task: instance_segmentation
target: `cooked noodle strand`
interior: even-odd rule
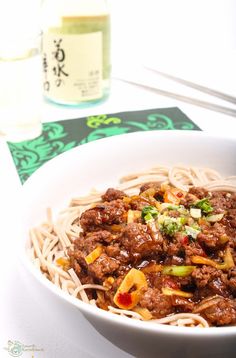
[[[107,288],[101,285],[93,284],[82,284],[74,269],[67,270],[62,266],[57,263],[59,259],[68,261],[66,250],[72,245],[74,240],[79,237],[82,230],[79,224],[79,218],[82,213],[93,205],[100,202],[102,193],[94,191],[91,195],[72,199],[69,207],[61,211],[55,223],[54,224],[51,209],[46,210],[47,221],[40,226],[30,230],[30,238],[31,246],[28,252],[30,258],[36,267],[41,270],[44,276],[65,292],[75,297],[79,296],[82,301],[96,306],[96,300],[89,298],[85,290],[101,290],[106,292]],[[199,186],[209,191],[219,191],[236,192],[236,176],[229,176],[224,178],[216,171],[209,168],[200,168],[179,165],[172,167],[162,166],[124,176],[121,179],[117,189],[124,191],[129,195],[135,195],[142,184],[150,182],[165,183],[169,183],[175,187],[182,190],[187,191],[193,186]],[[199,314],[204,308],[215,303],[220,299],[216,296],[210,301],[206,301],[196,308],[195,313],[181,313],[175,314],[159,319],[152,319],[151,322],[161,324],[168,324],[177,326],[192,327],[209,327],[207,321]],[[131,310],[125,310],[110,306],[107,311],[120,315],[133,318],[134,319],[143,320],[142,316],[138,313]]]

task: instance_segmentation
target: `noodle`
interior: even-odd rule
[[[100,202],[102,193],[94,191],[89,196],[72,199],[69,207],[60,212],[59,217],[54,224],[51,210],[47,208],[47,222],[36,228],[30,230],[30,240],[31,246],[28,251],[30,259],[41,272],[58,287],[67,293],[75,297],[79,296],[82,301],[96,306],[96,300],[92,299],[90,301],[85,289],[106,291],[108,288],[104,286],[95,284],[82,284],[74,269],[66,270],[66,265],[69,260],[66,253],[66,249],[72,245],[74,240],[79,237],[82,229],[77,225],[80,215],[92,205]],[[236,192],[236,176],[231,176],[227,178],[223,178],[218,172],[209,168],[198,168],[179,165],[171,168],[163,166],[153,168],[147,171],[138,172],[121,178],[117,189],[124,191],[129,195],[136,193],[138,188],[144,183],[153,182],[169,184],[183,191],[188,191],[191,186],[198,186],[204,188],[209,191],[219,191]],[[173,314],[160,319],[150,319],[153,323],[192,327],[209,327],[208,322],[198,314],[206,306],[201,305],[195,313],[183,313]],[[140,320],[144,320],[141,314],[130,310],[120,309],[112,306],[108,306],[108,311],[112,313]],[[59,260],[65,261],[65,266],[58,264]]]
[[[82,287],[82,288],[79,293],[80,293],[81,298],[83,302],[89,303],[89,300],[87,295],[81,283],[81,282],[73,269],[72,269],[68,270],[68,271],[72,279],[77,287]]]
[[[108,306],[108,308],[109,312],[110,312],[121,315],[121,316],[125,316],[134,318],[135,319],[142,320],[142,316],[138,313],[128,310],[119,309],[111,306]]]
[[[88,289],[97,289],[105,291],[108,289],[101,285],[91,284],[83,284],[85,285],[78,286],[75,290],[73,294],[73,296],[77,297],[78,293],[79,293],[83,290]]]
[[[207,322],[204,318],[197,314],[187,313],[178,313],[180,314],[176,314],[165,317],[160,319],[152,320],[152,322],[155,322],[161,324],[170,324],[180,326],[186,326],[193,325],[195,326],[199,324],[203,327],[209,327],[208,323]]]

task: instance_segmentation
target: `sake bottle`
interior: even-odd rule
[[[106,0],[45,0],[42,9],[42,19],[43,41],[42,49],[43,79],[43,85],[44,95],[46,99],[60,104],[82,106],[99,102],[107,97],[109,93],[110,81],[110,17],[109,8]]]

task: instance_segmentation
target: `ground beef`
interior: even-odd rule
[[[90,232],[85,235],[81,234],[79,238],[78,238],[74,241],[75,249],[81,250],[87,255],[91,252],[100,244],[110,243],[113,239],[113,235],[109,232],[105,230],[100,230],[102,231]]]
[[[236,304],[235,300],[225,299],[227,298],[222,298],[218,303],[210,307],[203,311],[204,314],[208,321],[212,324],[218,326],[234,324],[236,323]]]
[[[200,268],[195,268],[192,274],[192,276],[197,286],[201,288],[207,286],[213,279],[218,278],[221,276],[221,271],[216,269],[216,268],[209,266],[204,265]]]
[[[170,288],[183,290],[192,291],[193,285],[193,281],[191,275],[190,275],[183,277],[165,275],[163,278],[162,282],[162,286],[165,287],[170,287]]]
[[[236,208],[236,192],[232,193],[229,194],[231,195],[227,194],[227,196],[231,202],[231,208]]]
[[[140,193],[142,193],[147,190],[151,188],[152,189],[153,189],[158,192],[159,190],[160,192],[160,184],[157,182],[151,182],[143,184],[140,188]]]
[[[236,209],[229,209],[226,215],[226,219],[231,227],[234,229],[236,229]],[[235,235],[236,237],[236,233],[235,231]]]
[[[87,265],[84,259],[84,256],[82,252],[77,251],[75,256],[73,253],[71,253],[70,258],[70,264],[71,268],[73,268],[75,272],[78,276],[79,277],[82,284],[93,284],[94,282],[94,281],[93,277],[87,274]]]
[[[174,309],[172,304],[172,300],[170,296],[167,296],[161,293],[158,289],[154,288],[146,288],[148,289],[144,289],[141,299],[139,303],[141,307],[146,308],[150,311],[153,316],[153,318],[160,318],[164,317],[169,314],[173,313]]]
[[[180,242],[177,241],[173,242],[168,241],[170,240],[164,239],[163,242],[163,253],[165,253],[164,264],[167,265],[177,265],[184,264],[185,260],[184,255],[184,251],[182,246]]]
[[[209,287],[212,291],[214,293],[222,296],[223,297],[229,297],[229,292],[228,292],[226,284],[225,284],[223,275],[220,275],[222,276],[215,279],[210,282]]]
[[[106,247],[106,250],[105,248],[107,255],[108,253],[108,256],[115,258],[119,257],[120,255],[120,247],[118,243],[116,243],[111,245],[110,245]]]
[[[172,305],[182,312],[192,312],[194,308],[194,303],[183,297],[175,296],[171,296],[172,301]]]
[[[78,248],[74,248],[74,250],[70,249],[69,249],[67,253],[70,258],[72,267],[76,267],[75,266],[77,262],[80,266],[80,268],[78,267],[75,269],[79,271],[81,268],[81,267],[86,269],[87,267],[86,261],[85,260],[85,256],[86,256],[83,251],[79,250]]]
[[[194,187],[190,188],[188,193],[184,196],[186,197],[181,198],[180,203],[182,205],[186,206],[187,208],[189,207],[199,200],[205,198],[207,195],[208,194],[206,190],[202,188],[197,187]]]
[[[184,196],[186,197],[181,198],[180,203],[182,205],[183,205],[188,208],[192,205],[198,200],[199,200],[196,196],[190,193],[188,193]]]
[[[154,191],[153,197],[160,202],[162,202],[164,201],[163,197],[164,193],[161,189],[160,187],[160,183],[154,182],[148,182],[150,183],[145,183],[145,184],[141,186],[140,190],[140,194],[144,192],[149,189],[153,189]]]
[[[77,261],[77,260],[72,257],[70,257],[71,261],[70,262],[71,266],[79,277],[81,277],[82,269],[78,262]]]
[[[110,188],[104,193],[106,194],[102,195],[102,199],[103,201],[107,201],[109,202],[117,199],[121,199],[126,196],[127,196],[124,192],[116,189]]]
[[[208,193],[206,189],[199,187],[191,187],[189,190],[189,194],[195,195],[198,199],[199,200],[200,200],[208,196]]]
[[[152,236],[152,234],[147,226],[139,223],[131,223],[126,226],[123,231],[121,239],[121,243],[124,248],[130,253],[132,261],[136,261],[146,256],[150,255],[154,255],[162,250],[161,246],[162,240],[161,234],[159,234],[159,239],[155,240]]]
[[[150,286],[159,290],[163,289],[161,288],[164,287],[169,287],[173,289],[180,289],[181,285],[178,278],[173,276],[167,275],[161,275],[161,272],[152,272],[148,274],[147,273],[147,277],[149,284],[150,282]]]
[[[236,295],[236,269],[235,267],[231,269],[230,269],[228,273],[228,277],[227,277],[228,279],[227,283],[229,288],[234,295]]]
[[[219,213],[226,211],[229,209],[234,208],[236,209],[236,198],[235,194],[230,194],[226,192],[216,191],[214,191],[209,201],[213,208],[214,208],[214,212]]]
[[[99,204],[94,208],[92,208],[82,213],[80,220],[80,224],[82,228],[85,232],[88,231],[94,231],[99,230],[106,225],[118,224],[126,222],[127,214],[127,205],[122,200],[118,199],[110,202]]]
[[[192,256],[199,256],[219,262],[223,261],[226,247],[230,248],[232,256],[236,264],[236,194],[221,192],[215,192],[211,193],[202,188],[191,188],[184,198],[181,198],[180,204],[186,205],[186,211],[164,209],[160,214],[168,217],[171,223],[177,222],[179,216],[187,216],[187,225],[191,226],[194,222],[201,230],[196,239],[187,234],[183,224],[178,231],[171,235],[167,235],[163,229],[160,233],[161,223],[159,215],[156,222],[155,214],[147,224],[141,214],[143,206],[154,206],[160,211],[164,193],[160,188],[159,183],[147,183],[140,188],[141,195],[128,196],[123,192],[110,187],[102,197],[102,202],[87,210],[80,216],[80,224],[83,231],[67,252],[70,259],[70,265],[75,271],[82,283],[94,283],[105,284],[109,282],[109,289],[104,292],[88,291],[89,298],[95,298],[98,306],[107,310],[109,305],[114,306],[114,295],[125,276],[131,269],[142,270],[145,275],[147,286],[141,290],[139,305],[149,310],[155,318],[161,318],[172,313],[185,312],[199,312],[196,310],[202,308],[200,314],[207,319],[210,324],[218,326],[236,323],[236,268],[234,267],[229,270],[219,270],[209,265],[196,264],[192,262]],[[213,208],[213,213],[224,212],[224,217],[220,222],[209,223],[202,217],[195,221],[187,211],[191,205],[204,198],[208,198]],[[167,275],[162,271],[162,267],[167,265],[195,265],[194,271],[183,277]],[[192,298],[185,298],[175,294],[169,296],[164,294],[163,288],[185,291],[192,294]],[[85,259],[97,246],[102,246],[102,253],[92,263],[88,264]],[[127,223],[129,209],[140,211],[133,222]],[[213,296],[216,302],[207,308],[201,305]]]
[[[207,288],[212,294],[216,294],[220,295],[224,297],[228,297],[229,293],[227,289],[227,285],[226,278],[222,272],[222,271],[210,266],[203,265],[201,268],[197,268],[193,271],[192,276],[194,282],[198,288]],[[207,292],[205,291],[203,290],[203,292]]]
[[[199,233],[197,237],[198,242],[202,245],[210,249],[214,250],[218,249],[222,247],[222,243],[221,239],[227,236],[225,230],[224,226],[219,223],[216,223],[212,226],[208,226],[210,227],[205,226],[202,232]]]
[[[167,257],[164,262],[166,266],[167,265],[183,265],[185,260],[183,259],[185,258],[178,256],[174,255],[172,256],[167,256]]]
[[[105,248],[105,250],[108,256],[112,257],[118,260],[122,263],[127,263],[130,261],[130,257],[128,251],[123,248],[120,247],[119,243],[113,243],[115,244],[110,245]]]
[[[91,253],[97,246],[99,246],[97,242],[95,240],[91,240],[88,236],[88,238],[84,237],[76,240],[75,245],[76,249],[79,251],[81,250],[83,253],[84,257]]]
[[[92,233],[87,233],[86,238],[87,239],[89,239],[95,242],[102,243],[100,244],[109,243],[114,240],[114,237],[109,231],[105,230],[100,230],[102,231],[90,232]]]
[[[178,242],[170,242],[170,240],[168,239],[164,239],[163,242],[163,250],[167,255],[168,257],[172,257],[174,255],[178,256],[181,251],[183,250],[182,247],[181,243],[177,241]]]
[[[79,238],[75,239],[73,243],[74,243],[75,250],[83,250],[84,246],[85,235],[82,233],[81,232]],[[71,251],[71,250],[72,249],[68,250]]]
[[[104,253],[99,257],[92,263],[88,265],[88,271],[94,278],[100,282],[102,282],[105,278],[105,277],[110,275],[114,273],[119,267],[119,263],[120,262],[115,259],[110,257]]]
[[[184,245],[183,247],[185,254],[185,263],[188,265],[192,265],[191,256],[197,255],[198,256],[203,256],[205,257],[206,255],[204,251],[197,241],[191,241],[193,242],[189,242],[188,245]]]
[[[135,197],[134,196],[130,202],[130,208],[133,210],[138,210],[142,211],[143,208],[150,205],[150,203],[148,199],[144,197],[138,196]]]

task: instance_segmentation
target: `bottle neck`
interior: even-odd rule
[[[41,17],[41,23],[44,30],[49,27],[53,26],[57,27],[61,25],[62,18],[79,17],[85,17],[100,16],[109,15],[109,9],[108,4],[106,0],[45,0],[42,8]]]
[[[74,16],[78,15],[81,16],[92,16],[103,15],[108,14],[108,8],[107,1],[105,0],[61,0],[60,3],[60,11],[63,15],[64,16]]]

